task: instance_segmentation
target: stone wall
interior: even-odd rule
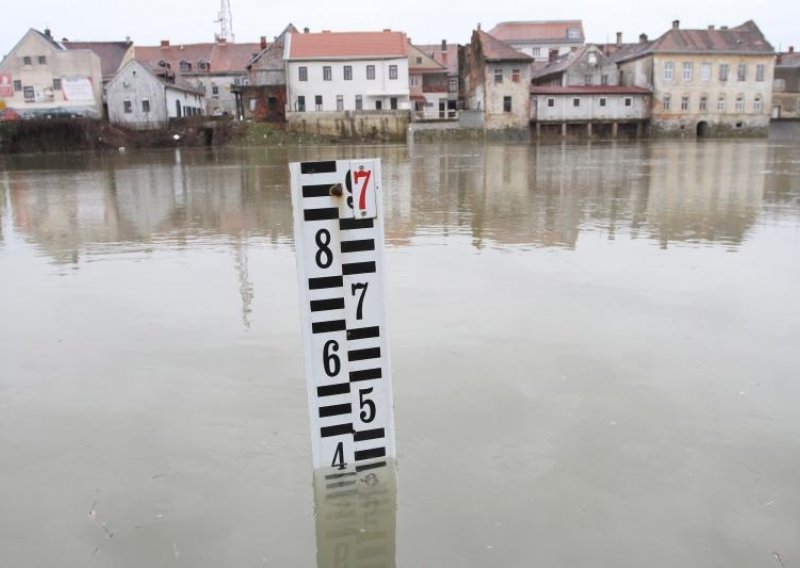
[[[287,124],[287,131],[294,133],[328,137],[345,140],[405,141],[410,120],[410,112],[399,110],[397,111],[368,111],[314,112],[288,112],[286,116]]]

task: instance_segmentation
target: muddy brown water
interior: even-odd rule
[[[161,151],[122,154],[0,157],[0,565],[9,567],[322,566],[480,567],[485,566],[746,567],[790,568],[800,561],[800,146],[756,140],[677,143],[516,146],[464,144]],[[379,515],[384,541],[379,552],[358,541],[326,542],[336,531],[312,475],[293,248],[287,161],[378,156],[383,162],[398,456],[398,479],[388,481],[383,505],[357,503],[348,511]]]

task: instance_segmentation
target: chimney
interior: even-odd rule
[[[391,29],[389,28],[385,28],[381,31],[386,32],[391,32]]]
[[[442,39],[441,44],[441,51],[446,51],[447,49],[447,43],[446,39]]]
[[[327,34],[331,33],[330,30],[321,30],[321,33]]]
[[[227,41],[228,40],[224,37],[219,37],[218,39],[218,43],[221,45],[226,45]]]
[[[51,31],[49,28],[45,28],[44,33],[44,34],[47,38],[52,39]]]
[[[170,44],[169,40],[161,40],[160,45],[162,48],[166,48],[170,46]]]
[[[479,21],[477,24],[477,30],[480,31],[481,31],[481,24]]]
[[[616,43],[618,46],[622,44],[622,32],[616,32]]]
[[[131,43],[131,37],[132,36],[128,35],[126,36],[125,37],[125,42],[127,43]]]
[[[727,25],[722,25],[724,26],[720,26],[720,29],[726,31],[729,29]]]
[[[260,47],[262,50],[266,48],[267,46],[267,40],[266,36],[261,36],[260,39]]]
[[[549,49],[548,63],[553,63],[558,59],[559,53],[558,49]]]
[[[678,19],[672,21],[672,29],[679,29],[680,25],[680,20],[676,20]]]
[[[708,29],[709,31],[713,31],[715,29],[715,25],[711,24],[713,25],[708,25]]]
[[[303,33],[306,34],[308,34],[310,31],[308,27],[304,27],[303,29]]]
[[[639,37],[639,42],[641,43],[645,43],[648,41],[648,37],[647,34],[642,33]]]
[[[794,46],[789,46],[788,49],[788,53],[793,54],[794,52]]]

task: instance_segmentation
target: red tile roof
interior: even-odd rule
[[[455,43],[447,43],[445,51],[441,51],[441,44],[431,44],[417,45],[417,47],[432,57],[438,62],[446,65],[450,74],[458,74],[458,45]],[[442,53],[448,54],[446,63],[443,63]]]
[[[200,43],[194,44],[159,46],[135,46],[134,57],[138,61],[156,65],[161,61],[168,63],[173,71],[180,72],[180,62],[185,61],[191,64],[190,74],[199,74],[244,73],[247,65],[254,56],[261,51],[261,43]],[[198,69],[198,61],[209,63],[210,69],[206,72]]]
[[[518,51],[487,33],[481,30],[476,30],[485,59],[489,61],[532,61],[532,57]]]
[[[288,58],[293,60],[361,58],[401,58],[407,56],[407,38],[404,32],[382,31],[384,32],[334,32],[312,33],[290,33]]]
[[[779,57],[780,61],[776,63],[776,67],[800,67],[800,53],[794,52],[785,52],[781,53]]]
[[[498,23],[489,33],[501,41],[510,42],[533,42],[546,43],[567,42],[583,43],[584,39],[582,20],[565,20],[563,21],[515,21]],[[568,38],[569,29],[579,29],[578,38]]]
[[[531,94],[575,95],[588,94],[651,94],[652,92],[645,88],[629,86],[597,85],[588,85],[586,86],[532,86],[530,89]]]

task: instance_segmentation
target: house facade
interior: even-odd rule
[[[653,133],[694,135],[701,136],[720,134],[755,134],[766,135],[770,116],[775,55],[774,50],[753,21],[732,28],[711,26],[703,30],[683,30],[676,19],[671,29],[656,40],[616,51],[612,56],[618,65],[624,85],[649,88],[654,92],[651,107],[651,126]]]
[[[771,115],[772,119],[800,119],[800,54],[794,52],[794,47],[789,47],[788,52],[778,54],[775,67],[773,97]]]
[[[464,110],[481,111],[485,130],[499,130],[508,129],[529,131],[530,101],[531,57],[516,50],[479,29],[472,32],[471,42],[460,51],[459,58],[462,79],[460,96]]]
[[[459,49],[457,44],[447,42],[447,40],[442,40],[440,44],[423,44],[416,46],[422,51],[437,62],[446,67],[448,74],[448,92],[447,105],[448,111],[454,111],[458,109],[459,89]]]
[[[233,88],[239,93],[241,113],[246,120],[251,120],[281,123],[285,123],[287,102],[286,97],[286,77],[284,57],[284,53],[287,34],[298,32],[290,23],[274,41],[261,50],[247,65],[248,79],[247,84]]]
[[[161,67],[151,67],[133,59],[109,83],[106,90],[109,118],[110,122],[134,129],[153,129],[166,127],[171,119],[205,115],[205,105],[204,94],[194,86],[170,73]]]
[[[488,32],[493,37],[509,45],[516,50],[530,56],[534,63],[543,63],[549,61],[551,52],[555,52],[559,56],[583,45],[585,40],[582,20],[559,20],[557,21],[512,21],[499,23]]]
[[[418,47],[408,43],[408,60],[410,97],[413,107],[415,117],[421,119],[447,118],[448,102],[449,95],[448,90],[448,68],[438,62]]]
[[[349,32],[289,33],[285,49],[287,95],[287,113],[310,113],[321,112],[410,110],[410,99],[407,38],[403,32],[384,31],[380,32]]]
[[[41,32],[31,28],[0,63],[0,97],[6,106],[25,118],[82,116],[94,118],[102,118],[102,73],[100,57],[88,49],[68,50],[54,40],[49,30]]]

